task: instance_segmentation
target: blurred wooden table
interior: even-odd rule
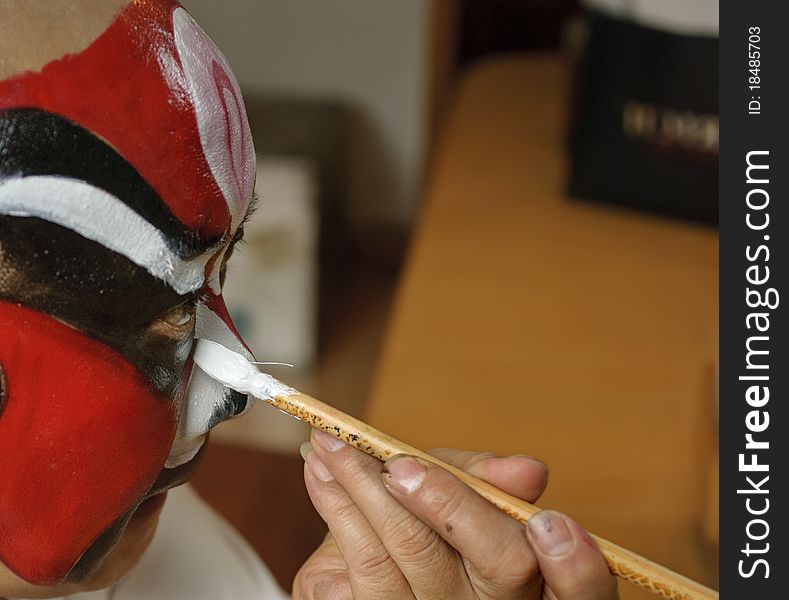
[[[540,505],[566,511],[591,530],[712,586],[716,584],[715,558],[702,533],[710,461],[714,451],[715,410],[713,376],[717,342],[717,232],[707,227],[569,200],[563,195],[566,167],[564,145],[568,76],[566,65],[555,57],[508,57],[481,64],[464,77],[443,133],[428,184],[425,205],[410,251],[366,417],[374,425],[421,448],[447,446],[537,455],[551,466],[551,484]],[[622,597],[629,600],[651,597],[628,587]]]

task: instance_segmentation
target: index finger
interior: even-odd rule
[[[463,566],[458,556],[434,531],[396,501],[386,490],[381,479],[381,462],[323,432],[313,430],[311,438],[315,441],[313,448],[352,502],[355,510],[362,515],[407,580],[416,597],[427,598],[443,597],[466,598],[471,596],[471,589],[463,577]]]
[[[507,457],[501,457],[493,453],[481,453],[444,448],[439,448],[428,452],[433,456],[474,476],[487,482],[517,498],[533,503],[541,496],[547,486],[548,480],[548,465],[533,457],[524,455],[515,455]]]
[[[452,474],[434,463],[409,456],[398,455],[388,460],[382,475],[385,483],[391,494],[408,510],[431,528],[463,556],[470,580],[479,598],[539,598],[541,580],[537,572],[537,560],[527,539],[525,527],[505,514]]]

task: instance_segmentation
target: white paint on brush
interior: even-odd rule
[[[203,287],[205,266],[215,250],[188,261],[183,260],[170,249],[163,234],[125,204],[109,193],[82,181],[61,177],[44,175],[11,178],[0,181],[0,214],[23,217],[33,217],[57,224],[124,256],[170,286],[179,294],[191,293]]]
[[[241,393],[248,394],[262,400],[267,401],[277,397],[285,397],[298,393],[294,389],[282,383],[270,375],[259,371],[256,366],[240,354],[228,349],[222,345],[205,339],[198,339],[195,346],[194,360],[201,370],[223,385]]]

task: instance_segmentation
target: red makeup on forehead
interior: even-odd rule
[[[0,561],[25,580],[42,585],[59,584],[90,544],[109,526],[144,496],[159,474],[175,435],[180,401],[156,392],[149,381],[119,353],[42,313],[10,303],[0,301],[0,357],[5,379],[5,404],[0,410],[0,514]]]
[[[228,214],[228,203],[234,212],[246,210],[246,198],[231,197],[225,202],[223,184],[214,178],[200,138],[198,119],[214,118],[226,122],[225,135],[230,141],[233,119],[241,119],[241,136],[249,136],[245,113],[240,117],[232,112],[244,109],[239,97],[236,106],[224,106],[225,115],[196,115],[191,75],[185,69],[178,51],[173,25],[174,13],[181,6],[173,0],[150,2],[137,0],[124,9],[112,25],[84,51],[55,60],[36,73],[25,73],[0,83],[0,108],[25,106],[38,108],[62,115],[90,130],[107,141],[130,163],[157,192],[177,218],[189,228],[209,238],[225,234],[237,216]],[[218,86],[226,85],[234,97],[236,88],[230,83],[232,75],[203,48],[196,48],[193,61],[209,61],[204,68],[219,72],[214,79],[221,99],[226,102],[228,95]],[[246,161],[242,166],[248,172],[249,157],[228,154],[225,161],[236,167],[239,160]],[[241,190],[241,196],[248,196],[251,190]],[[215,107],[200,107],[205,113]],[[233,149],[229,140],[225,147]]]

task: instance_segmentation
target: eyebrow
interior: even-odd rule
[[[245,230],[244,226],[252,217],[259,208],[259,197],[255,191],[253,191],[248,207],[239,225],[230,242],[231,246],[239,242],[243,241]]]
[[[201,255],[224,240],[224,232],[207,237],[186,226],[176,215],[160,195],[128,160],[103,139],[84,127],[60,115],[39,108],[0,108],[0,135],[4,152],[0,159],[0,180],[15,186],[52,186],[59,185],[92,190],[92,197],[97,202],[117,204],[120,210],[129,211],[151,226],[163,236],[163,244],[180,259],[188,261]],[[81,225],[107,230],[116,220],[100,218],[95,208],[82,202],[83,198],[75,198],[75,205],[87,214]],[[72,224],[79,220],[75,211],[65,211],[58,221],[62,226],[73,229],[66,221]],[[57,206],[44,203],[48,215],[53,215],[56,208],[64,211],[65,205],[59,202]],[[86,236],[107,247],[118,251],[94,236]],[[112,235],[111,239],[118,245],[125,237]],[[15,192],[13,202],[18,203],[21,197]],[[132,246],[138,249],[143,246],[136,243]]]
[[[240,240],[244,237],[245,229],[245,224],[249,222],[249,221],[259,208],[259,197],[255,191],[253,191],[248,207],[240,223],[232,241],[235,242]]]
[[[251,218],[257,211],[259,207],[260,203],[260,198],[256,190],[253,190],[249,204],[245,214],[241,222],[242,225],[248,222]]]

